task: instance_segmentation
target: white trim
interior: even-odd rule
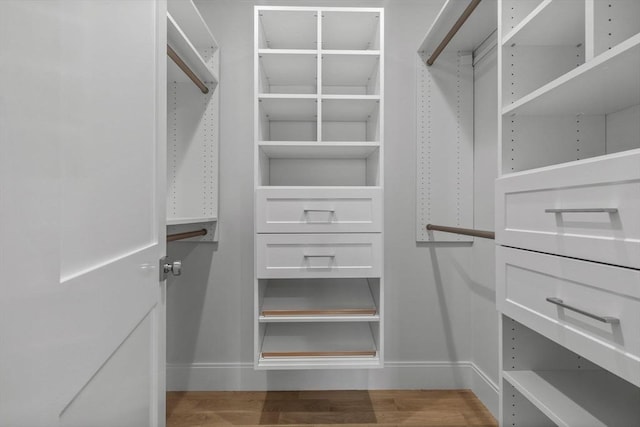
[[[383,369],[323,370],[302,370],[262,371],[254,370],[253,363],[217,363],[167,364],[167,387],[168,391],[187,390],[191,391],[222,390],[230,391],[247,390],[287,390],[388,389],[472,389],[493,414],[497,413],[498,386],[472,362],[424,361],[404,361],[402,362],[386,362]]]

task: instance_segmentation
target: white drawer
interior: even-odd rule
[[[640,387],[640,271],[585,261],[498,246],[496,256],[496,297],[499,310],[521,323]],[[554,298],[569,306],[593,315],[618,319],[619,323],[604,323],[605,319],[597,320],[570,308],[564,308],[546,298]]]
[[[640,150],[633,151],[516,174],[499,179],[496,183],[496,241],[500,244],[636,268],[640,268]],[[595,209],[601,212],[589,212]]]
[[[378,232],[368,234],[260,234],[256,235],[257,243],[257,278],[315,278],[380,277],[381,273],[382,247],[382,237]]]
[[[295,233],[340,232],[380,232],[382,228],[382,192],[380,187],[340,188],[335,187],[301,188],[266,188],[256,189],[256,215],[257,233],[291,232]]]

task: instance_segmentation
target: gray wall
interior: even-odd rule
[[[443,2],[418,0],[356,1],[286,1],[198,0],[198,5],[221,46],[220,193],[220,241],[218,245],[181,243],[171,244],[169,253],[184,262],[184,275],[168,284],[167,338],[168,386],[175,389],[312,388],[378,387],[431,388],[470,387],[472,373],[468,363],[476,358],[476,349],[484,371],[496,381],[497,351],[482,351],[482,342],[492,346],[497,342],[497,329],[489,320],[489,303],[493,304],[493,249],[490,242],[475,245],[417,245],[415,239],[416,50]],[[253,371],[253,157],[253,4],[328,6],[384,6],[386,19],[385,110],[385,202],[386,368],[372,371],[299,373],[283,372],[257,373]],[[477,192],[492,191],[495,165],[478,174]],[[486,210],[487,201],[477,201],[476,207],[483,210],[478,226],[493,229],[493,213]],[[481,279],[475,279],[474,256],[483,272]],[[480,160],[495,163],[489,148]],[[476,322],[475,308],[482,310],[482,322]],[[312,378],[323,378],[320,383],[310,384]]]

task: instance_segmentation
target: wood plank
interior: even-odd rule
[[[262,358],[285,357],[373,357],[376,355],[376,351],[298,351],[300,352],[292,351],[287,352],[262,352]]]
[[[321,315],[327,316],[336,315],[376,315],[376,309],[340,309],[296,310],[262,310],[262,316],[298,316]]]

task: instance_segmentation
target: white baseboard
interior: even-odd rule
[[[167,364],[167,389],[171,391],[186,390],[192,391],[221,390],[233,391],[244,390],[327,390],[350,389],[354,390],[391,389],[472,389],[493,414],[497,413],[497,387],[486,375],[471,362],[438,362],[411,361],[407,362],[386,362],[383,369],[338,370],[254,370],[252,363],[213,363]],[[495,400],[495,413],[493,408]]]
[[[492,414],[496,420],[498,419],[499,409],[499,386],[485,373],[475,364],[471,363],[472,372],[471,389],[484,405]]]

